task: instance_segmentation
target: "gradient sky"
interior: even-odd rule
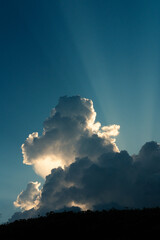
[[[137,153],[144,143],[151,140],[159,141],[160,131],[159,124],[160,120],[159,101],[160,75],[159,71],[160,55],[160,0],[137,0],[133,1],[121,0],[44,0],[0,0],[0,107],[1,111],[0,120],[0,164],[0,210],[1,216],[0,221],[6,220],[15,210],[12,204],[19,193],[30,180],[44,181],[33,172],[30,166],[23,165],[22,160],[21,145],[30,133],[37,131],[41,134],[43,129],[43,122],[57,102],[60,96],[69,95],[67,96],[78,95],[92,99],[97,113],[97,120],[105,125],[116,124],[121,125],[120,134],[117,138],[117,144],[120,150],[125,149],[131,154]]]

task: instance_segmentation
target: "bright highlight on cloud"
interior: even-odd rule
[[[28,210],[32,208],[35,208],[39,203],[40,196],[41,192],[39,189],[40,183],[36,182],[31,182],[29,183],[28,184],[26,190],[21,192],[18,196],[16,201],[14,202],[14,206],[19,207],[23,210]]]
[[[17,198],[14,205],[21,208],[23,212],[14,214],[11,220],[36,216],[39,214],[44,214],[49,211],[57,211],[73,207],[77,207],[83,210],[89,209],[96,210],[112,207],[114,205],[121,207],[154,207],[160,205],[160,145],[155,142],[149,142],[145,144],[137,155],[131,156],[125,151],[120,151],[116,145],[115,138],[119,133],[120,125],[103,126],[98,122],[96,122],[96,113],[93,107],[93,101],[83,98],[79,96],[61,97],[58,104],[52,111],[50,116],[44,122],[44,127],[42,136],[38,136],[38,133],[31,133],[22,146],[23,160],[25,164],[32,165],[35,172],[45,178],[45,183],[40,191],[38,182],[32,182],[28,184],[26,190],[22,191]]]
[[[61,97],[57,106],[53,109],[49,118],[44,121],[44,125],[43,132],[42,136],[38,136],[37,132],[31,133],[22,146],[23,159],[23,163],[29,165],[33,165],[35,172],[45,178],[51,171],[54,168],[67,166],[74,162],[76,157],[83,157],[87,156],[93,160],[99,156],[99,153],[103,153],[113,151],[119,151],[114,141],[111,137],[119,134],[119,125],[106,126],[101,128],[101,124],[99,122],[95,122],[96,113],[93,107],[93,103],[90,99],[81,98],[78,96],[73,97]]]

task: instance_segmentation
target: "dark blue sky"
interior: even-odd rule
[[[159,101],[160,73],[159,75],[160,51],[160,2],[155,0],[137,0],[133,1],[117,0],[63,0],[59,1],[49,0],[7,0],[0,0],[0,107],[1,111],[0,122],[0,146],[0,160],[1,164],[0,171],[0,212],[2,212],[2,218],[6,218],[3,213],[4,205],[8,207],[8,216],[13,210],[12,203],[23,188],[30,180],[34,181],[38,178],[30,167],[22,164],[21,145],[30,133],[37,131],[41,134],[43,129],[43,122],[51,110],[57,103],[60,96],[67,95],[79,95],[93,100],[98,120],[103,124],[117,124],[121,126],[120,134],[117,139],[117,143],[120,149],[126,149],[130,154],[137,153],[142,145],[147,141],[154,140],[159,141],[160,131],[159,124],[160,120]]]

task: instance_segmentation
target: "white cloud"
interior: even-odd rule
[[[76,157],[82,157],[87,156],[94,160],[93,158],[97,158],[97,154],[104,152],[111,151],[119,151],[111,136],[115,136],[118,135],[119,126],[117,125],[102,127],[101,129],[101,124],[99,122],[95,122],[96,117],[96,113],[93,107],[93,103],[91,100],[77,96],[72,97],[61,97],[58,104],[52,111],[50,116],[44,122],[44,127],[42,136],[38,136],[37,132],[31,133],[22,146],[23,160],[23,164],[33,165],[35,172],[43,177],[50,173],[51,169],[58,167],[62,167],[67,166],[73,162],[74,162]],[[95,143],[97,149],[98,147],[100,152],[94,152],[94,157],[93,156],[92,149],[95,148]],[[84,152],[84,140],[87,145]]]
[[[37,208],[36,207],[39,203],[40,196],[41,194],[41,190],[40,192],[39,187],[41,184],[37,182],[31,182],[29,183],[28,184],[26,190],[22,191],[17,197],[17,199],[14,203],[15,208],[16,207],[20,207],[23,210],[28,210],[33,208]]]
[[[20,194],[15,202],[15,206],[20,207],[24,210],[31,209],[21,214],[15,214],[12,219],[19,217],[24,217],[35,216],[37,213],[42,214],[49,211],[64,209],[67,207],[77,206],[83,209],[101,209],[103,205],[107,207],[113,205],[125,207],[154,207],[160,205],[160,145],[155,142],[149,142],[145,144],[137,155],[130,156],[127,151],[119,151],[114,139],[119,133],[120,125],[101,126],[100,122],[95,122],[96,116],[92,101],[78,96],[73,97],[61,97],[57,106],[53,109],[49,118],[44,123],[44,128],[42,136],[38,136],[38,132],[29,135],[22,147],[24,163],[32,165],[36,173],[46,178],[45,183],[40,191],[38,182],[28,184],[27,189]]]

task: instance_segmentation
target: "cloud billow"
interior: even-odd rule
[[[17,199],[14,203],[14,204],[16,207],[20,207],[23,210],[28,210],[37,206],[38,205],[41,192],[39,189],[40,183],[36,182],[32,182],[28,183],[26,190],[22,191],[18,196]]]
[[[114,136],[118,134],[119,125],[114,125],[111,127],[106,129],[103,127],[101,128],[100,122],[95,122],[96,113],[93,107],[93,103],[90,99],[81,98],[78,96],[71,97],[61,97],[58,104],[52,111],[50,116],[44,121],[44,125],[43,132],[42,136],[38,136],[37,132],[31,133],[22,146],[23,160],[23,164],[33,165],[35,172],[45,178],[46,174],[47,176],[53,168],[61,166],[62,167],[67,166],[73,162],[74,162],[76,157],[82,157],[87,156],[96,159],[101,154],[105,152],[112,151],[118,151],[113,139],[109,136]]]
[[[50,116],[44,122],[44,127],[42,136],[38,136],[38,133],[31,133],[22,146],[23,160],[25,164],[33,165],[35,172],[45,178],[45,182],[40,191],[38,183],[30,183],[26,190],[22,191],[15,202],[15,206],[20,207],[24,210],[22,213],[16,213],[11,220],[18,218],[26,218],[51,211],[57,211],[64,208],[77,207],[83,210],[90,209],[96,210],[115,204],[120,207],[154,207],[160,205],[160,145],[155,142],[149,142],[145,144],[137,155],[130,156],[127,151],[119,151],[114,139],[119,133],[119,125],[103,126],[98,122],[96,122],[96,113],[93,107],[93,101],[83,98],[79,96],[67,97],[60,97],[58,105],[52,111]]]

